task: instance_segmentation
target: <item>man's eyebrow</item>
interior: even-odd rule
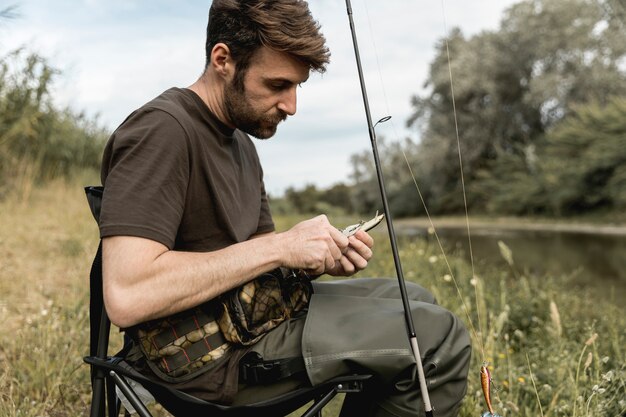
[[[296,80],[293,80],[289,78],[281,77],[264,77],[264,81],[266,82],[273,83],[282,83],[292,85],[305,83],[309,78],[309,76],[307,76],[307,77],[300,81]]]

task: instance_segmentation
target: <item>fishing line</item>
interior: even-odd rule
[[[475,290],[476,305],[478,320],[478,332],[476,329],[470,314],[470,310],[466,303],[442,243],[423,195],[404,148],[400,145],[400,150],[404,159],[424,210],[434,235],[452,281],[468,320],[469,327],[480,347],[482,361],[486,363],[486,358],[484,344],[479,334],[482,336],[480,315],[477,289],[478,281],[475,276],[474,261],[471,242],[471,236],[469,232],[469,224],[467,202],[463,174],[463,170],[460,146],[460,138],[457,120],[456,109],[455,104],[453,107],[454,112],[455,126],[461,173],[465,209],[466,223],[468,231],[469,247],[471,264],[472,276],[476,283],[474,286]],[[384,81],[382,73],[374,36],[374,32],[371,21],[367,4],[367,0],[363,1],[370,32],[370,36],[376,59],[378,74],[381,85],[387,113],[391,114]],[[400,143],[398,132],[395,125],[393,119],[390,120],[395,140]],[[450,54],[448,50],[448,64],[451,78]],[[445,19],[445,12],[444,15],[444,28],[446,28]],[[453,102],[454,103],[454,93],[452,88]],[[446,48],[448,42],[445,36]]]
[[[457,113],[451,62],[449,47],[447,23],[444,0],[441,0],[444,30],[444,38],[446,49],[447,60],[452,104],[454,117],[455,132],[457,145],[460,175],[465,213],[466,226],[468,238],[468,244],[472,275],[474,282],[474,288],[477,313],[478,327],[481,337],[482,335],[482,329],[480,305],[478,301],[478,286],[481,282],[477,278],[475,272],[475,267],[472,244],[467,199],[462,155]],[[483,362],[486,362],[484,347],[482,337],[477,339],[479,340]]]

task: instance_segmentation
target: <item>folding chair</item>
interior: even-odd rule
[[[92,398],[90,417],[99,417],[114,417],[119,415],[122,407],[116,392],[116,387],[120,390],[141,417],[150,417],[150,413],[131,385],[131,381],[135,381],[142,385],[165,409],[175,416],[205,415],[211,417],[284,416],[304,406],[312,401],[313,403],[301,417],[321,416],[323,407],[339,393],[346,393],[341,415],[350,415],[361,406],[365,383],[372,375],[353,375],[336,378],[318,386],[301,388],[271,399],[244,406],[225,406],[205,401],[166,386],[139,373],[126,363],[122,357],[108,356],[109,333],[111,324],[104,307],[102,285],[102,244],[100,244],[90,271],[90,355],[83,359],[91,368]],[[96,221],[98,221],[103,187],[84,187],[89,204]]]

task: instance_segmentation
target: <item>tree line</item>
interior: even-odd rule
[[[0,199],[14,193],[22,195],[35,185],[60,177],[68,178],[82,169],[99,168],[103,146],[108,135],[107,131],[97,123],[96,119],[66,107],[61,107],[53,101],[53,88],[55,79],[61,73],[48,63],[47,59],[22,47],[0,56]],[[15,7],[0,9],[0,25],[6,23],[17,16]]]
[[[458,127],[468,207],[473,213],[527,215],[573,215],[598,211],[623,211],[626,206],[626,8],[620,0],[523,0],[505,11],[498,29],[467,37],[456,28],[438,43],[426,83],[428,94],[414,96],[409,104],[413,113],[406,123],[416,134],[399,142],[380,139],[380,150],[391,208],[395,216],[420,216],[426,211],[415,188],[419,190],[431,214],[452,214],[464,212],[456,133]],[[93,118],[53,103],[53,82],[60,74],[44,57],[21,48],[0,57],[0,197],[56,177],[70,177],[79,169],[99,167],[101,154],[108,132]],[[273,206],[277,212],[294,210],[306,213],[337,211],[366,214],[379,209],[381,205],[371,153],[367,151],[352,155],[350,180],[322,190],[310,184],[301,189],[291,188]],[[11,7],[0,11],[0,25],[17,16]],[[453,72],[454,98],[448,72]]]
[[[430,66],[426,95],[416,95],[411,99],[412,115],[406,122],[417,134],[399,143],[381,139],[380,150],[391,208],[396,216],[423,215],[425,210],[416,190],[417,185],[430,213],[453,214],[465,212],[456,132],[457,123],[468,207],[473,213],[519,215],[574,215],[598,211],[622,211],[626,206],[626,8],[620,0],[524,0],[505,10],[498,29],[467,37],[457,28],[436,45],[436,55]],[[340,187],[346,193],[338,205],[347,211],[372,212],[381,206],[371,153],[366,151],[351,156],[352,174],[349,183],[337,185],[327,190],[289,189],[283,198],[299,210],[312,209],[307,196],[316,196],[320,201]],[[453,75],[454,98],[451,93],[450,71]]]

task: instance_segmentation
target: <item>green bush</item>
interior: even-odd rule
[[[69,177],[78,169],[99,167],[102,148],[108,135],[104,128],[98,126],[97,121],[67,108],[61,109],[54,102],[51,92],[54,77],[60,73],[50,66],[44,58],[36,54],[29,53],[22,48],[0,58],[0,197],[12,191],[26,196],[34,184],[45,182],[56,177]]]

